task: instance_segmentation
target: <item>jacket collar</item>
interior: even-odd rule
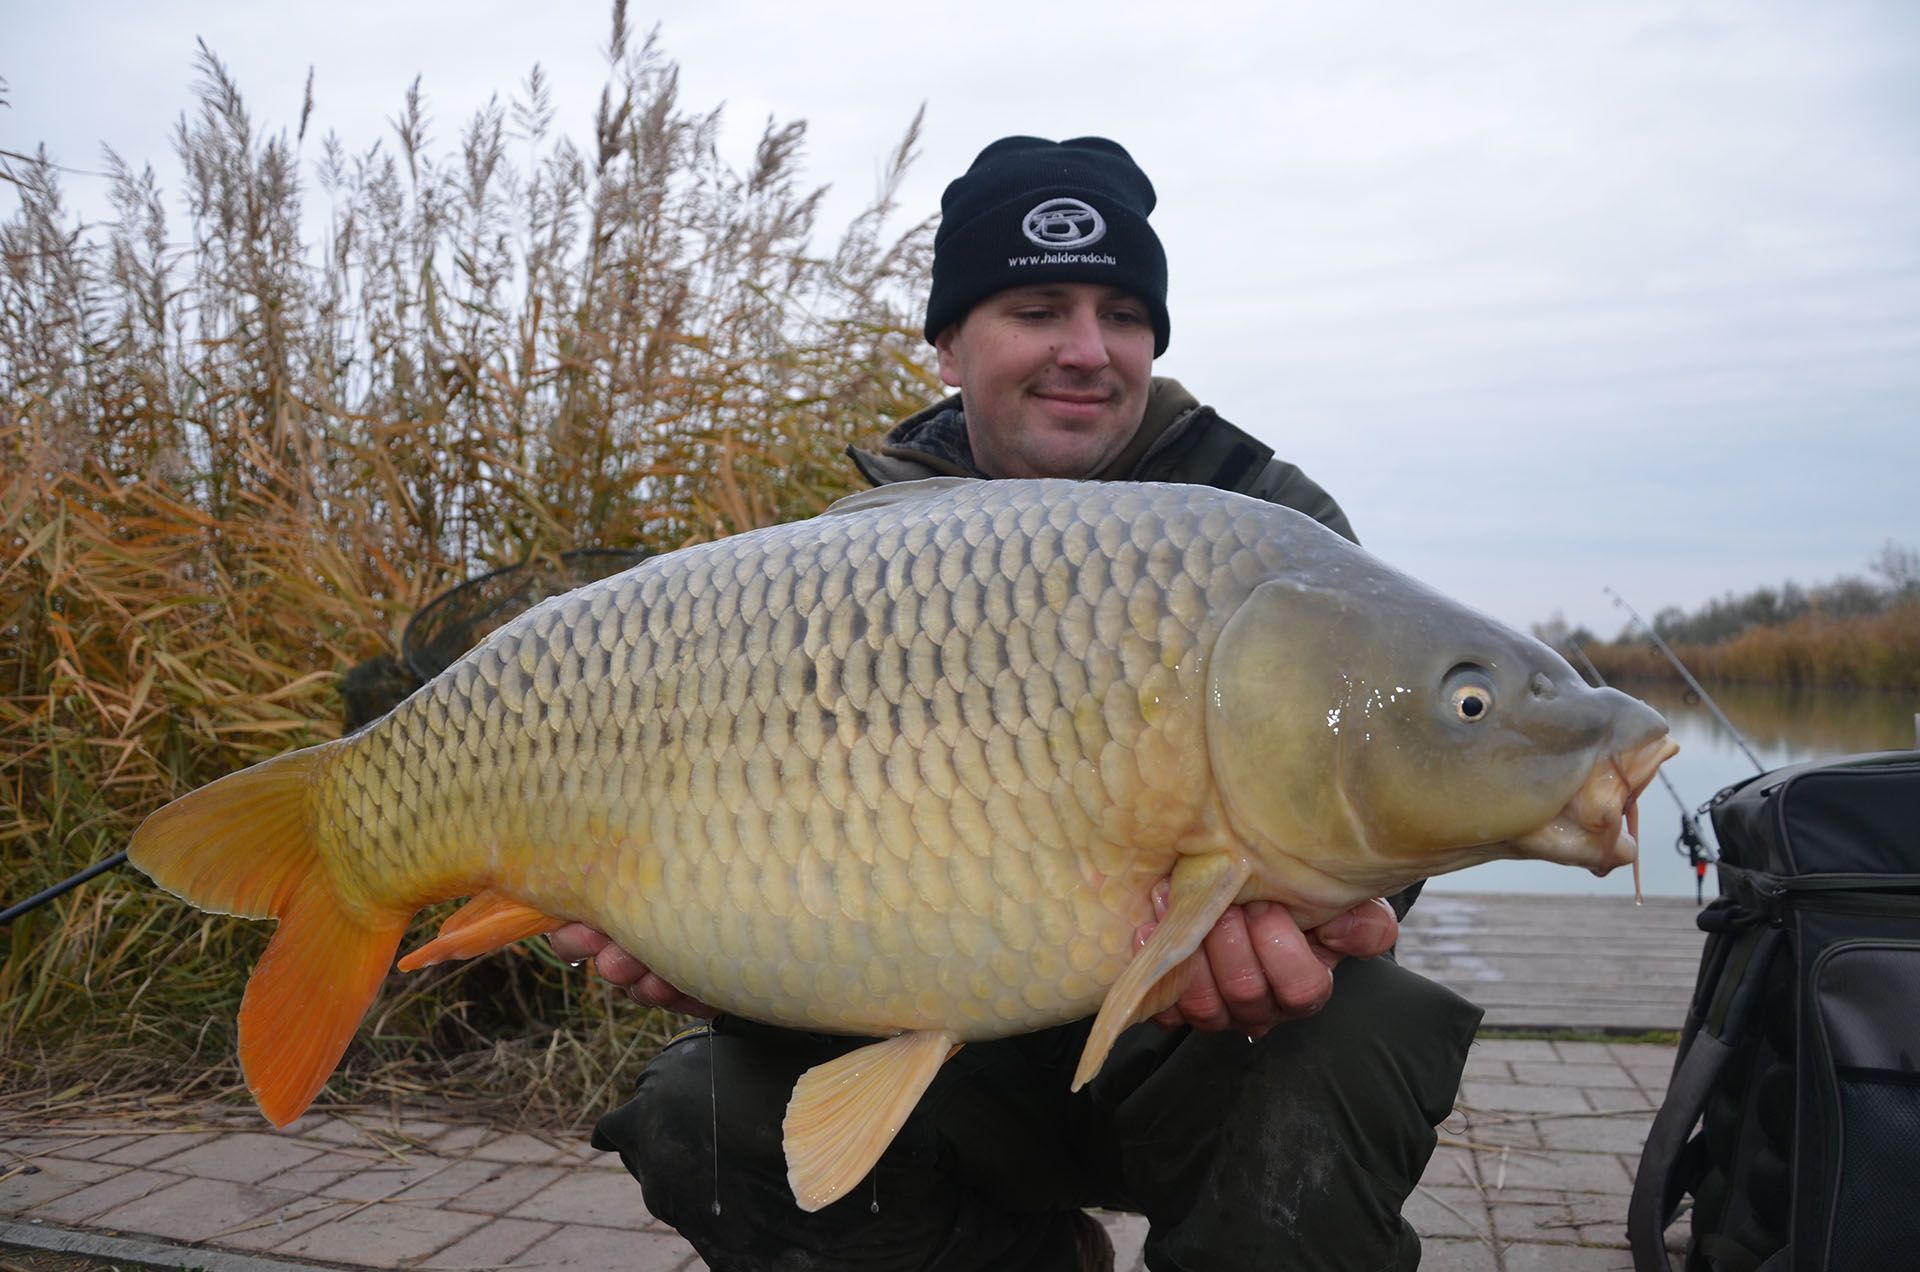
[[[959,394],[951,395],[898,423],[872,452],[849,446],[847,453],[861,472],[874,486],[934,476],[985,477],[974,464]],[[1124,480],[1136,472],[1144,460],[1183,431],[1202,408],[1198,400],[1173,378],[1153,377],[1141,426],[1124,449],[1092,479],[1099,480]]]

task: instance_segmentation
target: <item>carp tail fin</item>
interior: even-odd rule
[[[332,1072],[379,989],[410,917],[410,911],[345,905],[317,855],[310,801],[317,769],[331,743],[283,755],[215,781],[155,811],[137,830],[128,850],[129,860],[163,888],[205,911],[279,920],[279,926],[248,983],[239,1016],[239,1053],[247,1084],[266,1117],[283,1126],[304,1112]]]

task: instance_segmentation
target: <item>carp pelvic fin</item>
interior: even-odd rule
[[[810,1213],[826,1206],[864,1178],[890,1144],[940,1068],[961,1045],[949,1030],[908,1032],[853,1051],[808,1070],[796,1083],[782,1125],[789,1183],[799,1208]]]
[[[326,1082],[377,992],[405,930],[407,912],[344,905],[334,892],[314,845],[308,801],[327,744],[275,758],[216,781],[157,810],[140,826],[128,848],[129,860],[163,888],[204,910],[255,918],[277,918],[281,922],[248,983],[239,1016],[239,1055],[249,1087],[266,1117],[283,1126],[302,1113]]]
[[[1111,988],[1096,1017],[1070,1087],[1077,1092],[1099,1071],[1121,1031],[1176,1002],[1186,983],[1186,962],[1251,875],[1251,864],[1224,851],[1183,858],[1172,871],[1168,913]]]
[[[398,971],[411,972],[449,960],[471,958],[498,950],[521,939],[554,931],[566,923],[490,888],[476,894],[443,922],[436,937],[399,959]]]

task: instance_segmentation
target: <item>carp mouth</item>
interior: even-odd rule
[[[1543,827],[1513,842],[1524,854],[1566,864],[1585,866],[1601,877],[1620,864],[1633,864],[1636,902],[1641,899],[1638,844],[1638,795],[1650,784],[1661,765],[1681,748],[1664,732],[1625,751],[1606,753],[1558,815]]]

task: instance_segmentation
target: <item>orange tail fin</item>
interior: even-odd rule
[[[392,961],[410,915],[402,910],[374,911],[342,903],[316,853],[309,804],[315,771],[329,744],[283,755],[209,784],[153,813],[140,827],[129,847],[129,859],[163,888],[207,911],[279,920],[280,925],[249,982],[240,1012],[240,1058],[249,1086],[266,1117],[283,1126],[301,1114],[324,1085],[369,1008]]]

